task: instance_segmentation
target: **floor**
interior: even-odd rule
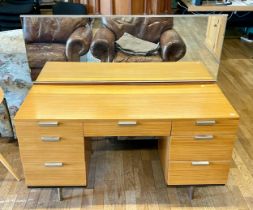
[[[231,168],[227,185],[223,186],[207,186],[197,187],[195,191],[195,196],[193,200],[188,199],[188,187],[167,187],[164,181],[160,164],[156,148],[156,142],[150,141],[148,145],[141,142],[133,145],[126,142],[116,144],[109,141],[94,140],[93,144],[94,152],[92,156],[89,177],[88,188],[65,188],[63,191],[64,201],[60,202],[57,199],[56,189],[48,188],[27,189],[24,182],[24,178],[21,182],[16,182],[0,163],[0,209],[97,209],[109,209],[135,209],[148,209],[152,210],[161,209],[253,209],[253,102],[253,45],[243,43],[238,40],[232,39],[226,39],[224,47],[220,71],[218,78],[218,83],[240,115],[241,119],[238,134],[238,139],[235,144],[235,148],[233,154],[233,163]],[[6,139],[1,139],[0,150],[23,178],[21,162],[19,156],[17,143],[8,143]]]

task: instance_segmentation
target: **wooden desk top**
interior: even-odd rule
[[[4,94],[2,88],[0,86],[0,103],[2,103],[4,96]]]
[[[69,62],[47,62],[42,71],[36,81],[36,82],[41,83],[45,82],[56,83],[73,83],[77,84],[117,82],[123,83],[134,82],[139,82],[143,83],[148,82],[169,82],[202,81],[209,81],[213,82],[214,79],[205,66],[200,62],[174,62],[144,63],[91,63]]]
[[[183,119],[226,118],[237,119],[238,115],[216,84],[180,84],[178,85],[34,85],[30,91],[26,99],[22,105],[15,118],[16,121],[23,120],[50,120],[54,119],[59,120],[104,120],[123,119],[121,120],[140,119],[155,119],[159,120],[168,119]]]
[[[216,6],[215,1],[203,1],[202,5],[196,6],[198,5],[193,5],[191,0],[181,0],[187,7],[189,12],[198,12],[219,11],[221,12],[224,11],[230,12],[235,11],[253,11],[253,4],[248,4],[246,3],[250,1],[233,0],[235,1],[232,0],[232,5],[217,5]]]

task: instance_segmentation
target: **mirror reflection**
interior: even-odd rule
[[[35,80],[46,62],[51,61],[101,62],[172,62],[178,62],[195,61],[203,63],[214,78],[216,79],[218,72],[226,22],[226,16],[222,15],[196,16],[190,16],[186,16],[101,16],[40,16],[25,16],[22,18],[23,26],[23,30],[29,65],[31,69],[32,79]]]

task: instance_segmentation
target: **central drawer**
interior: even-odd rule
[[[101,121],[90,121],[84,122],[84,136],[139,136],[168,136],[170,135],[171,127],[171,121],[167,121],[143,120],[103,120]]]

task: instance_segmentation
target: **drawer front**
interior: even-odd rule
[[[25,151],[31,155],[35,155],[36,157],[39,153],[41,155],[58,154],[62,155],[68,153],[77,153],[81,151],[83,151],[84,143],[84,138],[82,137],[71,138],[61,137],[57,135],[46,136],[42,135],[38,135],[37,137],[32,137],[34,138],[28,137],[22,137],[22,136],[18,138],[20,149],[23,151]],[[44,137],[49,139],[51,141],[44,140]]]
[[[64,121],[56,122],[58,121],[17,121],[16,126],[17,134],[20,147],[20,153],[27,186],[86,186],[86,167],[85,150],[83,134],[83,126],[82,122]]]
[[[82,162],[76,162],[70,161],[66,162],[57,160],[59,161],[51,161],[43,162],[37,161],[39,162],[26,163],[23,165],[24,169],[24,172],[26,180],[26,184],[29,186],[84,186],[86,185],[86,181],[85,164]]]
[[[178,135],[179,136],[193,135],[210,133],[215,134],[224,134],[235,135],[237,131],[238,124],[238,120],[230,119],[207,119],[205,120],[178,120],[172,121],[172,136]]]
[[[141,121],[129,120],[125,121],[123,120],[120,120],[116,121],[94,121],[84,122],[84,135],[87,136],[166,136],[170,135],[171,127],[171,122],[169,121]]]
[[[37,138],[39,139],[44,136],[45,137],[57,137],[64,138],[83,137],[83,131],[82,122],[62,121],[56,121],[52,120],[54,121],[20,121],[16,122],[16,128],[18,136],[18,137],[27,138]]]
[[[229,170],[230,166],[230,161],[209,161],[211,162],[205,161],[200,162],[182,161],[171,161],[169,165],[168,179],[167,181],[168,185],[192,185],[197,184],[195,185],[202,184],[225,184],[227,180]]]
[[[55,143],[43,143],[45,142],[35,144],[35,143],[30,144],[29,142],[33,142],[28,140],[27,142],[20,144],[20,152],[22,160],[23,163],[32,162],[43,161],[52,160],[73,161],[83,161],[84,159],[84,140],[80,141],[77,140],[73,141],[68,141],[71,143],[61,143],[63,144]]]
[[[202,160],[225,160],[230,161],[232,157],[232,153],[234,142],[236,138],[235,136],[225,135],[212,135],[198,135],[190,137],[186,136],[187,137],[181,136],[172,136],[170,140],[170,160],[179,161]]]

